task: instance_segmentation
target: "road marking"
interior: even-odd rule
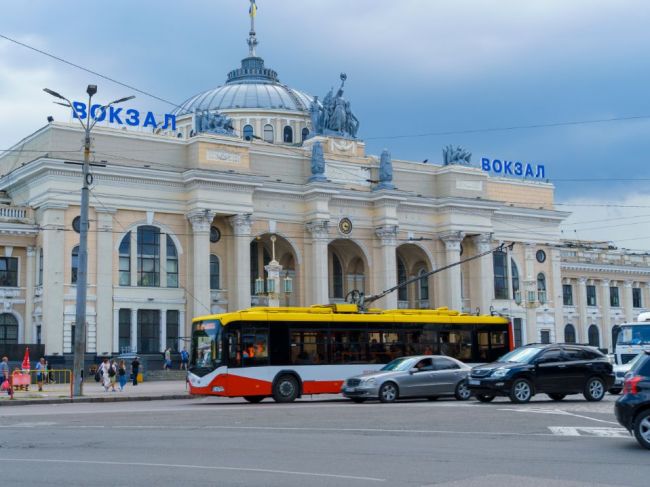
[[[614,421],[609,421],[591,417],[570,412],[558,409],[527,408],[526,409],[506,408],[501,408],[500,411],[509,411],[530,413],[537,414],[541,414],[562,415],[576,417],[590,420],[603,423],[618,425],[618,423]]]
[[[614,438],[630,438],[629,432],[623,428],[590,427],[577,427],[555,426],[550,426],[549,428],[555,435],[562,436],[570,436],[574,437],[579,436],[601,437]]]
[[[257,473],[263,473],[283,475],[305,476],[351,480],[378,482],[385,482],[387,479],[369,477],[321,473],[280,470],[239,467],[208,466],[200,465],[172,464],[167,464],[135,462],[99,461],[44,459],[39,457],[36,463],[77,464],[108,465],[113,466],[125,466],[158,467],[189,469],[231,471]],[[0,458],[1,462],[28,462],[34,464],[35,458]]]

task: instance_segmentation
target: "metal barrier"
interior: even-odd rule
[[[11,399],[14,399],[15,393],[44,393],[57,394],[63,397],[68,397],[73,398],[73,392],[72,371],[68,369],[53,369],[48,371],[33,370],[27,371],[15,370],[11,373],[9,378]]]

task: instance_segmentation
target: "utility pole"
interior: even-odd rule
[[[71,108],[84,129],[84,154],[82,174],[83,178],[83,183],[81,191],[80,220],[80,234],[76,291],[76,308],[75,329],[73,349],[73,397],[81,397],[83,393],[83,375],[86,347],[86,317],[87,297],[88,237],[89,187],[92,183],[92,176],[90,170],[91,131],[99,119],[92,120],[92,98],[97,92],[97,85],[88,85],[87,89],[88,99],[85,124],[72,102],[58,93],[45,88],[45,92],[57,98],[64,100],[68,103],[57,103]],[[108,107],[134,98],[134,96],[129,96],[100,107],[100,117]]]

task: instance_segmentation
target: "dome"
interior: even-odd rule
[[[213,111],[245,109],[280,110],[307,112],[312,101],[313,97],[301,91],[292,88],[280,83],[274,70],[264,67],[264,62],[262,58],[255,56],[251,56],[242,60],[241,67],[231,71],[225,84],[216,88],[208,90],[192,97],[181,104],[173,113],[177,116],[193,112],[197,110],[208,110]]]

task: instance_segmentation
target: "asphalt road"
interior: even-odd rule
[[[212,399],[88,404],[38,405],[0,409],[0,486],[174,485],[267,486],[307,485],[312,486],[336,485],[479,486],[584,486],[613,485],[647,487],[650,477],[650,451],[644,450],[617,424],[613,414],[614,396],[599,403],[587,403],[577,395],[561,402],[551,402],[543,395],[526,405],[514,405],[501,398],[490,404],[450,400],[405,402],[387,405],[377,403],[354,404],[333,396],[308,398],[285,406],[268,400],[254,406],[237,399]]]

